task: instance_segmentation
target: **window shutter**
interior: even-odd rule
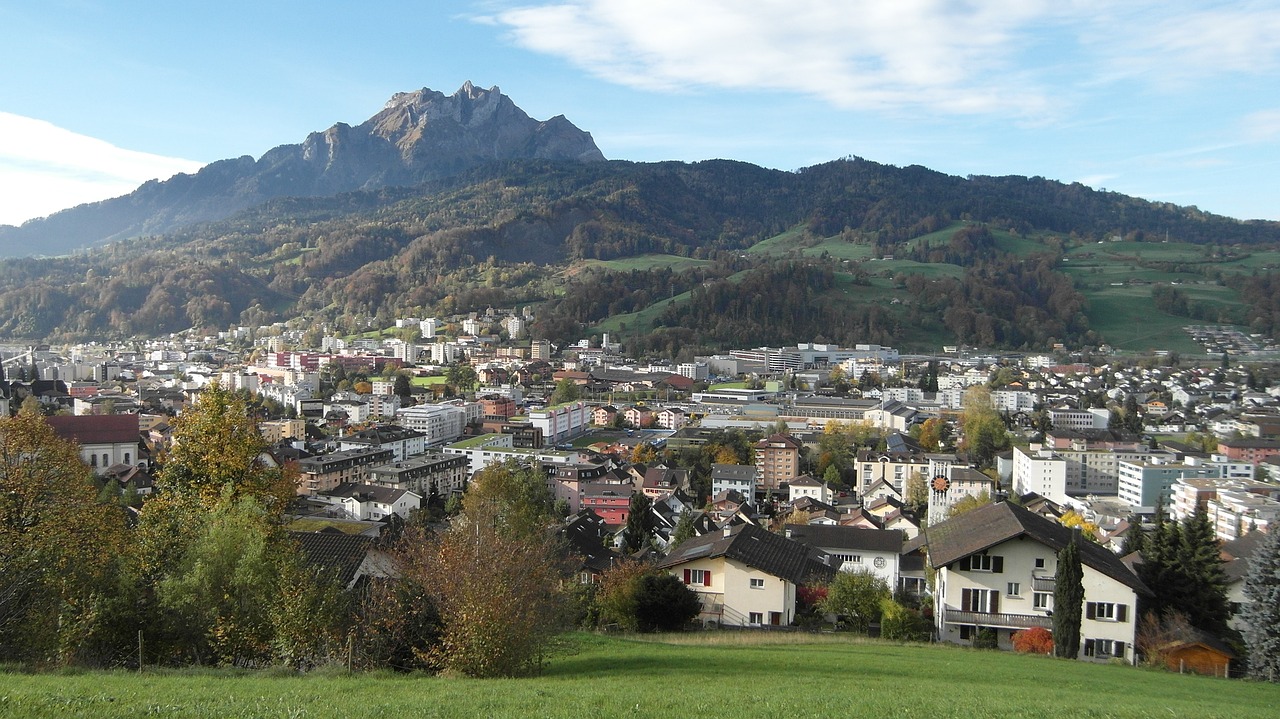
[[[959,565],[959,569],[965,571],[969,571],[971,568],[971,561],[970,557],[966,556],[960,560]]]
[[[967,588],[962,590],[962,604],[961,611],[971,611],[972,602],[971,597],[972,590]]]
[[[687,585],[691,583],[691,570],[687,568],[683,569],[684,575],[684,583]]]
[[[709,570],[704,571],[703,578],[704,579],[703,586],[711,586],[711,574]]]
[[[1122,622],[1128,622],[1127,613],[1127,605],[1122,604],[1118,604],[1116,608],[1116,615],[1117,621]]]
[[[993,573],[1003,573],[1003,556],[992,556],[992,569]]]
[[[1114,656],[1123,658],[1125,655],[1125,651],[1126,643],[1123,641],[1117,641],[1113,643],[1114,652]]]
[[[1095,640],[1091,639],[1086,639],[1084,646],[1084,656],[1094,656],[1094,648]]]
[[[1086,617],[1091,620],[1096,618],[1096,602],[1086,602]]]
[[[994,614],[999,612],[999,592],[994,590],[989,591],[990,605],[989,611]]]

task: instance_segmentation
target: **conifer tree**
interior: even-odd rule
[[[1145,532],[1137,515],[1131,513],[1127,520],[1129,527],[1124,539],[1120,552],[1120,556],[1126,556],[1135,552],[1141,555],[1144,551],[1146,544],[1146,540]]]
[[[1254,678],[1280,682],[1280,531],[1269,531],[1249,561],[1249,575],[1243,588],[1246,601],[1242,614],[1244,639],[1249,652],[1249,670]]]
[[[1179,579],[1177,597],[1178,609],[1186,614],[1192,625],[1205,630],[1218,632],[1226,629],[1230,608],[1226,595],[1226,579],[1218,541],[1205,507],[1197,506],[1195,513],[1185,519],[1181,527],[1178,548],[1178,559],[1174,566]]]
[[[1055,580],[1053,622],[1053,634],[1055,649],[1055,656],[1073,659],[1077,658],[1080,650],[1080,635],[1084,593],[1083,583],[1083,572],[1079,553],[1078,538],[1073,534],[1072,541],[1059,552]]]

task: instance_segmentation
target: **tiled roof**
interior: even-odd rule
[[[339,532],[290,532],[291,538],[297,542],[307,562],[310,566],[333,572],[341,587],[348,587],[355,580],[358,571],[373,543],[373,538],[362,535],[351,535]]]
[[[689,540],[681,545],[657,565],[661,570],[698,559],[722,557],[733,560],[798,584],[820,577],[831,577],[832,570],[815,558],[814,553],[804,544],[778,535],[751,524],[742,524],[725,531],[715,532]]]
[[[85,415],[79,416],[63,415],[47,417],[56,434],[64,439],[72,440],[81,445],[94,444],[139,443],[139,420],[137,414],[123,414],[121,415]]]
[[[1074,530],[1006,501],[982,507],[924,529],[916,541],[908,543],[908,547],[918,546],[922,542],[926,545],[931,564],[937,569],[960,559],[1020,536],[1026,536],[1057,552],[1069,544]],[[1082,540],[1078,543],[1083,564],[1143,594],[1150,594],[1149,590],[1133,572],[1111,551],[1093,542]]]
[[[899,553],[902,549],[903,535],[901,531],[862,528],[849,526],[787,524],[785,529],[789,538],[818,548],[853,549]]]

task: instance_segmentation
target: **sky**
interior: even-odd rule
[[[731,159],[788,171],[852,155],[896,166],[921,165],[952,175],[1036,175],[1236,217],[1280,220],[1280,0],[1219,2],[1174,0],[566,0],[301,1],[164,3],[124,0],[0,0],[0,224],[15,224],[78,204],[126,194],[147,180],[192,171],[214,160],[262,153],[340,122],[357,124],[378,112],[392,94],[427,87],[450,94],[467,81],[500,90],[537,120],[562,115],[591,134],[607,158],[637,161]]]

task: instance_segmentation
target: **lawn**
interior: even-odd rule
[[[95,673],[38,675],[6,674],[0,692],[0,715],[19,717],[241,717],[663,717],[733,716],[796,719],[807,717],[1175,717],[1273,717],[1280,694],[1278,685],[1178,675],[1132,668],[954,648],[895,645],[833,636],[725,632],[674,636],[650,641],[582,634],[566,637],[540,677],[516,680],[475,680],[416,676],[364,675],[280,676],[274,673]]]

